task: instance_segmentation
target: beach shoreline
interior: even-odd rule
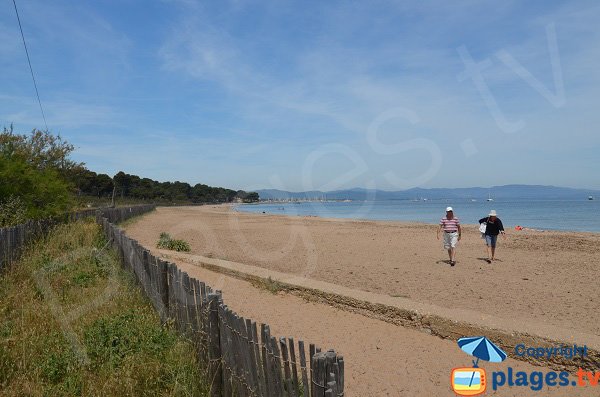
[[[378,219],[356,218],[332,217],[327,217],[319,215],[287,214],[282,214],[271,212],[259,213],[241,210],[237,210],[237,206],[245,206],[254,204],[232,204],[227,203],[213,206],[227,208],[231,211],[242,214],[253,214],[261,216],[266,216],[264,215],[295,219],[295,218],[306,219],[317,219],[330,222],[370,222],[395,225],[400,226],[439,226],[439,223],[410,220],[394,220]],[[507,232],[528,232],[551,233],[556,233],[568,235],[571,234],[577,235],[581,234],[595,236],[600,236],[600,232],[592,231],[562,230],[549,228],[545,229],[529,227],[525,227],[521,230],[515,230],[514,228],[505,226]],[[474,223],[461,223],[462,227],[474,228],[478,228],[480,224]]]

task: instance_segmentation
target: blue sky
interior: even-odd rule
[[[96,171],[112,175],[121,170],[159,180],[176,180],[245,189],[272,188],[299,190],[363,187],[397,190],[413,187],[465,187],[518,183],[600,188],[600,145],[598,99],[600,95],[600,4],[594,1],[452,1],[328,1],[197,1],[187,0],[52,1],[18,0],[19,10],[49,128],[77,146],[75,157]],[[0,78],[0,123],[22,133],[43,126],[11,1],[0,6],[0,48],[2,67]]]

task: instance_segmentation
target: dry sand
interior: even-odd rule
[[[360,221],[250,214],[232,211],[226,206],[198,207],[161,208],[128,228],[128,232],[147,246],[154,246],[161,230],[191,243],[192,253],[233,261],[330,282],[357,289],[407,298],[448,308],[468,309],[500,317],[540,323],[600,335],[600,258],[600,234],[554,232],[508,231],[506,239],[499,238],[497,260],[492,265],[485,262],[485,246],[475,226],[466,226],[457,251],[457,266],[451,267],[446,263],[447,253],[436,239],[436,226],[412,223]]]
[[[506,240],[500,240],[498,262],[490,265],[479,259],[484,257],[484,248],[475,226],[467,227],[459,247],[458,264],[453,268],[443,262],[447,255],[435,237],[435,226],[392,222],[347,221],[238,213],[227,207],[205,207],[161,208],[127,226],[128,233],[149,248],[153,248],[162,230],[190,242],[194,254],[240,262],[337,284],[352,288],[403,297],[452,309],[467,309],[527,322],[537,322],[598,335],[600,327],[597,312],[599,297],[597,255],[600,236],[596,234],[544,232],[510,232]],[[185,263],[178,263],[183,269],[223,290],[226,303],[239,313],[270,325],[274,334],[299,337],[326,348],[332,347],[344,354],[348,364],[347,388],[349,396],[452,395],[447,384],[451,367],[469,365],[471,359],[460,351],[454,342],[319,304],[306,302],[294,296],[270,294],[247,283]],[[525,388],[501,388],[496,395],[572,395],[573,388],[552,389],[540,394]],[[507,366],[522,370],[548,370],[510,359],[503,363],[486,366],[488,370],[505,370]],[[590,388],[577,390],[577,395],[595,395]]]
[[[333,308],[327,305],[308,302],[298,297],[281,293],[275,295],[263,289],[257,289],[247,282],[232,278],[176,260],[177,265],[189,274],[223,291],[224,300],[230,308],[245,317],[270,325],[272,335],[292,337],[316,344],[324,349],[333,348],[344,357],[346,364],[346,397],[416,396],[426,397],[453,396],[449,383],[451,368],[470,367],[472,357],[462,352],[454,341],[444,340],[428,334]],[[575,389],[571,387],[555,388],[544,387],[541,391],[533,391],[527,387],[500,387],[494,394],[490,385],[486,395],[521,397],[530,396],[597,396],[600,386]],[[548,368],[537,367],[510,358],[499,364],[481,363],[491,377],[491,371],[506,371],[509,366],[515,371],[539,371],[548,372]]]

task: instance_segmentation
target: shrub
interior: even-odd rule
[[[0,201],[0,227],[7,227],[19,224],[25,223],[26,219],[26,208],[23,202],[18,197],[14,196],[9,196],[4,202]]]
[[[162,232],[157,243],[157,248],[178,251],[189,252],[191,249],[189,243],[183,240],[173,239],[171,237],[168,233]]]
[[[25,217],[31,219],[47,217],[61,214],[71,209],[72,199],[68,184],[62,179],[57,171],[53,169],[37,169],[18,157],[9,157],[0,153],[0,197],[1,207],[10,206],[15,207],[25,211]],[[14,202],[17,197],[19,202]]]

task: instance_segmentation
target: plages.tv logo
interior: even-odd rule
[[[451,373],[451,387],[455,394],[462,396],[473,396],[482,394],[486,391],[487,381],[486,373],[484,369],[478,367],[479,360],[494,362],[501,362],[506,359],[507,354],[483,335],[478,337],[467,337],[458,339],[458,345],[463,351],[477,359],[472,361],[474,367],[462,367],[454,368]]]

